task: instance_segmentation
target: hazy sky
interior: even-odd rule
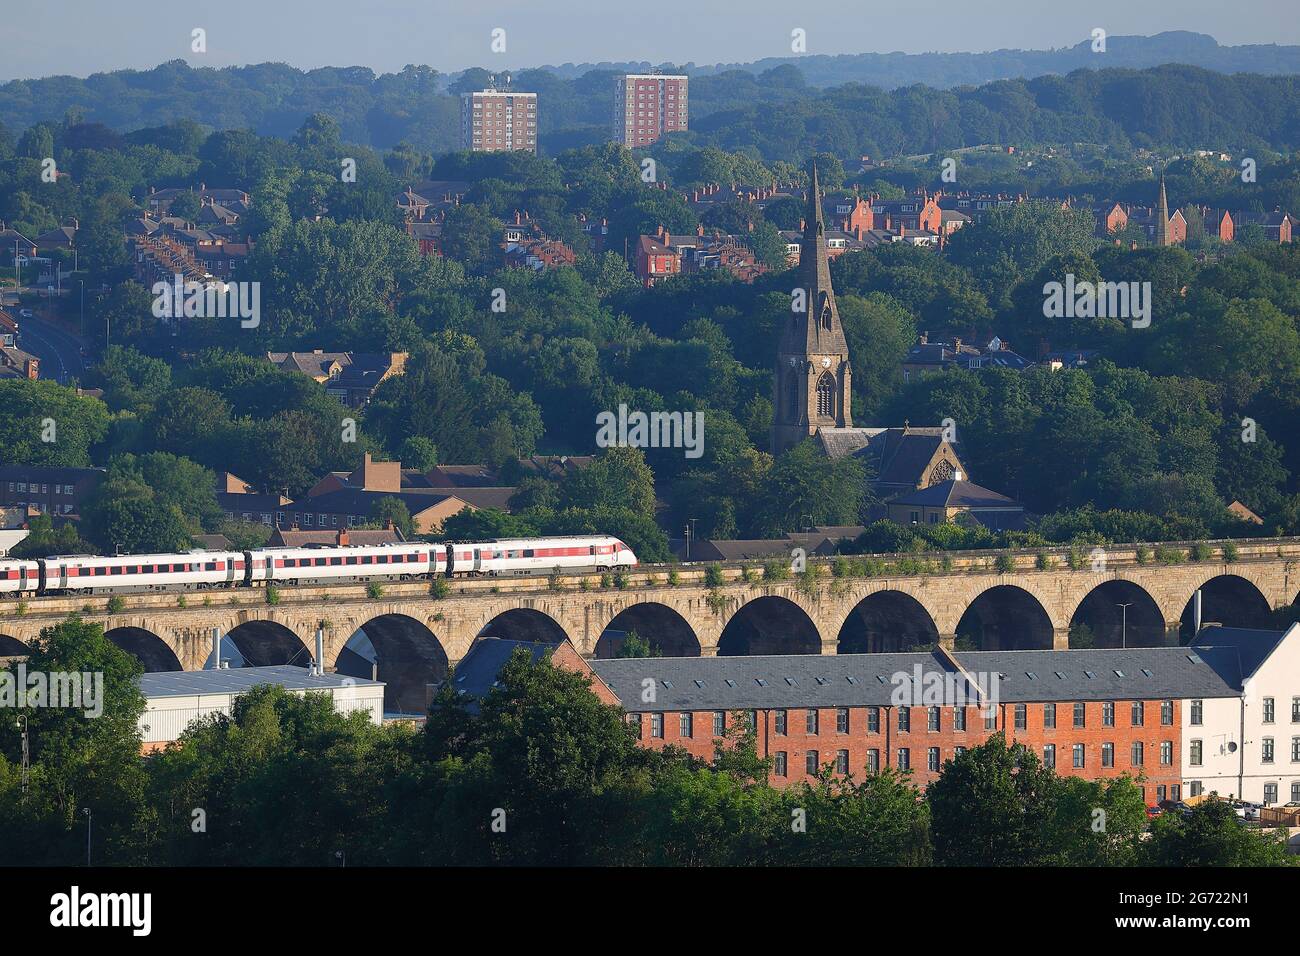
[[[361,65],[387,73],[418,62],[448,73],[474,65],[505,68],[574,62],[637,60],[707,63],[744,61],[790,54],[790,33],[796,27],[806,30],[809,53],[980,51],[1002,48],[1056,48],[1074,45],[1100,26],[1112,35],[1188,30],[1210,34],[1224,44],[1300,42],[1298,0],[884,0],[738,0],[252,0],[47,0],[23,5],[14,1],[0,12],[0,80],[58,74],[82,75],[119,68],[147,68],[175,58],[211,67],[279,60],[302,68]],[[191,53],[191,31],[198,26],[207,30],[207,54]],[[507,52],[489,51],[492,28],[505,28]]]

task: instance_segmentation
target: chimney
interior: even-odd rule
[[[212,669],[220,669],[220,647],[221,641],[220,630],[214,626],[211,630],[212,640]]]
[[[701,222],[697,227],[697,237],[703,237],[705,233],[704,227]]]
[[[349,534],[346,528],[340,528],[337,534],[337,539],[336,544],[340,547],[348,547],[350,544],[350,539]]]

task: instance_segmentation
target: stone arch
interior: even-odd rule
[[[24,642],[16,638],[6,634],[0,634],[0,659],[15,657],[25,657],[31,653],[31,648]]]
[[[1134,582],[1117,578],[1100,583],[1085,595],[1070,619],[1070,647],[1151,647],[1165,645],[1166,629],[1164,617],[1157,602],[1147,590]],[[1126,610],[1119,605],[1129,605]]]
[[[556,644],[566,640],[568,636],[563,626],[547,613],[529,607],[518,607],[509,609],[494,616],[484,627],[479,630],[477,636],[490,636],[513,640]]]
[[[734,656],[776,654],[817,654],[821,652],[821,636],[814,621],[802,607],[787,598],[774,595],[765,595],[744,603],[728,621],[721,634],[717,647],[718,656]]]
[[[1012,585],[995,585],[981,592],[967,607],[956,627],[958,646],[970,645],[982,650],[1037,649],[1051,649],[1054,645],[1054,634],[1051,618],[1038,598],[1023,588]]]
[[[1254,628],[1269,628],[1272,624],[1272,609],[1268,600],[1257,585],[1244,577],[1233,574],[1220,574],[1208,579],[1199,588],[1202,594],[1202,623],[1217,623],[1231,627]],[[1195,593],[1188,598],[1180,619],[1179,637],[1181,644],[1188,644],[1193,637]]]
[[[850,611],[839,631],[838,654],[907,651],[936,644],[939,639],[938,629],[927,609],[913,596],[901,591],[883,590],[867,595]]]
[[[385,683],[384,708],[389,713],[421,714],[426,711],[426,686],[444,679],[448,670],[448,656],[437,635],[417,619],[401,613],[386,613],[372,618],[354,631],[335,657],[334,668],[336,673],[359,678],[380,680]]]
[[[666,657],[699,657],[701,652],[701,645],[695,630],[682,614],[665,604],[647,601],[631,605],[616,614],[604,628],[595,648],[595,657],[603,659],[617,656],[628,633],[635,631],[638,636],[648,641],[652,650]]]
[[[147,629],[136,626],[121,626],[107,630],[104,635],[108,640],[140,661],[146,672],[166,672],[183,670],[181,662],[173,649],[161,638]]]
[[[263,619],[252,619],[239,624],[228,631],[224,636],[238,651],[239,666],[264,666],[288,664],[307,668],[312,658],[312,652],[297,634],[284,625],[275,621]]]

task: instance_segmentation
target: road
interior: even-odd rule
[[[62,325],[37,316],[25,318],[17,316],[17,306],[11,306],[11,313],[19,323],[20,333],[20,347],[40,359],[40,377],[65,384],[74,379],[83,382],[85,366],[81,352],[83,341],[65,329]]]

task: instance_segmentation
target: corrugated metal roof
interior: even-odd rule
[[[316,676],[311,674],[307,668],[288,665],[234,668],[218,670],[161,672],[143,674],[139,679],[140,688],[145,698],[156,698],[224,694],[240,694],[260,685],[277,685],[289,690],[329,690],[347,687],[383,686],[383,682],[331,673]]]

